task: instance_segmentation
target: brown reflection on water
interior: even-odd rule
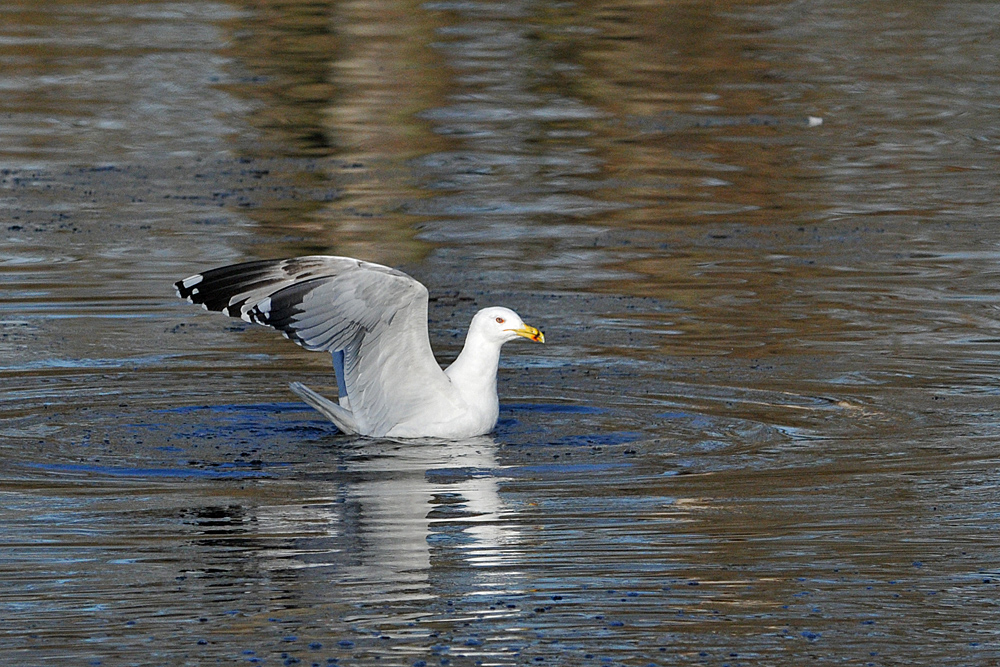
[[[252,146],[256,156],[277,155],[328,156],[332,151],[332,144],[324,129],[323,116],[336,90],[329,80],[330,54],[336,53],[338,45],[331,18],[335,2],[294,3],[265,1],[246,3],[239,17],[227,24],[230,41],[224,53],[236,61],[234,80],[220,86],[223,90],[252,102],[251,126],[257,130],[256,136],[236,138],[237,144]]]
[[[250,121],[258,136],[238,138],[235,143],[245,157],[327,158],[300,176],[313,181],[311,188],[326,189],[327,194],[310,203],[287,204],[281,211],[258,209],[248,212],[264,230],[271,230],[290,252],[332,252],[392,264],[419,261],[427,246],[414,240],[413,219],[398,214],[399,206],[419,195],[405,166],[408,159],[439,147],[441,143],[414,114],[432,103],[440,87],[439,65],[426,44],[434,38],[431,14],[420,10],[419,3],[348,2],[290,3],[248,3],[242,20],[231,25],[233,44],[226,52],[235,59],[234,69],[247,72],[224,89],[253,105]],[[304,240],[288,239],[290,231]]]
[[[251,102],[250,123],[261,131],[261,141],[236,141],[248,157],[274,154],[323,156],[328,166],[309,177],[330,191],[326,202],[286,204],[286,209],[246,211],[288,251],[332,251],[398,264],[418,260],[433,248],[460,235],[463,244],[489,245],[498,237],[495,222],[526,260],[551,264],[555,254],[580,253],[584,238],[541,254],[530,242],[553,223],[597,219],[603,228],[654,230],[738,218],[749,224],[814,217],[816,203],[823,198],[793,144],[807,129],[804,118],[819,108],[786,97],[776,106],[774,96],[796,89],[769,59],[767,36],[723,5],[711,3],[609,7],[544,8],[539,6],[391,5],[358,2],[343,4],[248,5],[245,17],[233,27],[233,70],[248,72],[226,89]],[[614,270],[632,272],[633,251]],[[675,296],[677,283],[657,295]],[[603,269],[586,263],[594,277]],[[582,227],[572,235],[593,236]],[[287,238],[294,229],[303,239]]]
[[[788,181],[796,179],[795,159],[785,148],[789,126],[797,123],[784,108],[775,108],[773,98],[780,86],[784,95],[788,88],[767,61],[768,41],[733,12],[730,3],[649,4],[637,10],[626,4],[583,8],[576,17],[587,26],[583,35],[571,33],[564,48],[581,66],[574,88],[589,102],[610,113],[618,122],[606,125],[595,140],[606,160],[606,171],[628,199],[641,205],[616,215],[614,226],[661,228],[665,225],[698,224],[735,215],[748,222],[767,221],[774,209],[790,205],[783,199]],[[776,123],[778,127],[757,125],[764,122]]]
[[[350,173],[339,172],[340,198],[337,207],[327,209],[319,222],[347,254],[369,256],[374,260],[394,264],[419,261],[427,250],[426,244],[417,242],[412,218],[398,214],[402,203],[419,196],[406,165],[410,159],[440,148],[445,142],[429,132],[416,115],[439,97],[444,82],[438,57],[425,46],[434,39],[434,18],[417,2],[394,3],[375,0],[339,3],[333,19],[341,40],[341,49],[331,63],[331,76],[339,92],[326,110],[325,127],[337,145],[336,157],[346,165]],[[379,240],[372,244],[373,229]]]

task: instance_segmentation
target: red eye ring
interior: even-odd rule
[[[505,322],[505,319],[501,317],[497,317],[496,320],[497,323],[502,324]]]

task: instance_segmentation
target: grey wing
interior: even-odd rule
[[[212,270],[175,283],[180,296],[204,307],[275,328],[307,349],[343,352],[343,379],[354,418],[364,434],[381,435],[420,412],[430,396],[448,399],[454,390],[434,358],[427,333],[427,289],[407,274],[383,266],[345,257],[312,256],[291,259],[251,262]]]

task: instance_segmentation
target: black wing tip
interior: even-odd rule
[[[179,298],[184,299],[192,303],[201,303],[195,298],[199,293],[198,287],[202,282],[205,277],[201,274],[196,274],[174,283],[175,292]]]
[[[251,322],[262,325],[269,326],[270,311],[261,311],[260,304],[257,304],[245,312]]]

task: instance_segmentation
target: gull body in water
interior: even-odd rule
[[[419,282],[399,270],[351,258],[330,256],[308,256],[288,259],[255,261],[212,269],[174,283],[180,297],[208,309],[274,328],[306,349],[331,352],[339,390],[337,403],[294,381],[290,389],[346,433],[377,437],[462,439],[491,432],[498,419],[497,372],[501,345],[520,337],[544,343],[544,335],[506,307],[488,307],[474,314],[462,352],[446,370],[441,368],[434,357],[428,337],[428,290]]]

